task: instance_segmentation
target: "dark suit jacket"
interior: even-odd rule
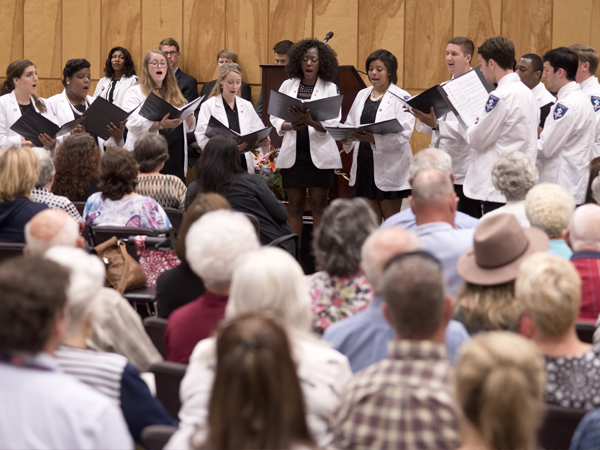
[[[193,77],[187,74],[183,73],[180,67],[175,73],[179,89],[180,89],[184,97],[189,102],[193,101],[199,96],[197,88],[197,80]]]
[[[214,87],[217,80],[212,80],[212,81],[205,83],[200,92],[200,96],[204,95],[205,97],[202,102],[203,104],[207,99],[211,92]],[[251,86],[242,81],[241,93],[241,97],[246,100],[251,101]]]

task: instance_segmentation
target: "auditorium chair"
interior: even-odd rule
[[[281,248],[285,250],[282,246],[283,243],[288,241],[293,240],[295,248],[295,256],[297,261],[300,261],[299,256],[299,250],[300,240],[298,235],[292,233],[278,238],[269,243],[268,246],[276,247]]]
[[[83,214],[86,203],[85,201],[74,201],[73,204],[81,216],[83,217]]]
[[[179,230],[183,219],[183,215],[178,209],[167,207],[163,208],[169,219],[171,223],[172,227],[175,230],[176,234]]]
[[[162,450],[170,438],[176,431],[178,427],[166,425],[151,425],[143,428],[141,435],[141,442],[145,450]]]
[[[24,243],[2,242],[0,245],[0,263],[8,259],[19,256],[23,254],[23,249],[26,245]]]
[[[156,393],[158,398],[162,403],[170,414],[176,419],[178,418],[178,413],[181,406],[179,395],[180,384],[187,368],[187,364],[166,361],[162,361],[151,365],[149,371],[155,375]]]
[[[541,448],[547,450],[564,449],[568,449],[574,433],[579,423],[587,411],[582,409],[567,408],[554,405],[546,405],[546,416],[538,433],[538,440]]]
[[[162,318],[158,317],[146,317],[143,321],[144,326],[145,330],[153,343],[161,355],[166,359],[166,350],[164,344],[164,333],[167,322],[167,319]]]
[[[593,343],[593,336],[596,329],[595,322],[591,321],[577,321],[576,328],[577,334],[580,340],[586,343]]]

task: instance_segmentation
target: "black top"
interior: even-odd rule
[[[33,103],[31,102],[27,105],[23,105],[19,104],[19,107],[22,115],[23,115],[28,111],[32,109],[34,109]]]
[[[25,243],[24,228],[28,221],[40,211],[48,209],[48,205],[41,203],[35,202],[27,198],[19,197],[11,201],[0,202],[0,242],[10,242]]]
[[[158,307],[158,317],[167,318],[176,309],[196,299],[205,293],[205,288],[203,282],[189,267],[187,263],[182,263],[181,265],[174,268],[163,273],[158,277],[156,287],[156,299]]]
[[[212,80],[212,81],[205,83],[202,87],[200,92],[200,96],[204,95],[206,97],[202,101],[203,104],[208,98],[217,81],[218,80]],[[249,85],[242,81],[241,92],[241,97],[247,101],[251,101],[251,89]]]
[[[222,96],[223,103],[228,121],[228,125],[230,129],[236,132],[241,134],[240,128],[239,117],[238,113],[237,102],[234,102],[233,110]]]
[[[86,191],[81,195],[76,198],[71,200],[71,201],[76,202],[86,202],[87,200],[93,193],[100,192],[100,189],[98,185],[99,181],[98,179],[92,179]]]
[[[177,80],[178,86],[184,97],[189,102],[193,101],[198,97],[197,80],[192,76],[182,72],[180,68],[174,73]]]

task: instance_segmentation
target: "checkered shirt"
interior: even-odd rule
[[[390,342],[388,348],[388,359],[379,362],[357,373],[346,386],[334,419],[335,444],[342,449],[381,449],[408,450],[429,449],[433,450],[454,449],[459,445],[459,428],[458,415],[452,395],[452,367],[447,359],[445,346],[434,342],[402,340]]]
[[[78,222],[82,220],[81,216],[72,202],[67,197],[56,195],[44,188],[34,188],[31,192],[31,196],[33,197],[34,201],[48,205],[49,208],[53,209],[66,211],[68,213]]]

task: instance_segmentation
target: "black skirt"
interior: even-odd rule
[[[282,179],[282,184],[284,189],[317,187],[318,188],[331,188],[334,184],[334,169],[318,169],[313,162],[310,153],[310,147],[308,127],[297,132],[296,143],[296,159],[294,165],[288,169],[281,169]]]

